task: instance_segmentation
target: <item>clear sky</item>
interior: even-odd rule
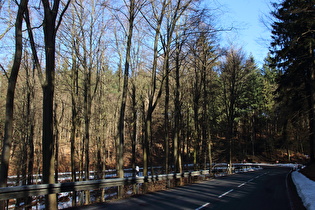
[[[263,20],[268,21],[267,15],[270,17],[270,12],[272,8],[270,0],[215,0],[215,4],[220,8],[221,14],[219,17],[220,25],[224,28],[228,28],[232,27],[235,28],[231,31],[222,33],[221,36],[223,46],[231,43],[237,47],[241,47],[248,56],[251,53],[254,57],[258,65],[261,67],[265,58],[267,54],[270,41],[270,31],[265,25]],[[274,1],[278,2],[280,1],[272,0]]]

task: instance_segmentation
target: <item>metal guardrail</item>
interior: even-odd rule
[[[146,182],[160,181],[163,180],[170,180],[175,178],[190,177],[210,174],[208,170],[202,170],[200,171],[196,171],[180,173],[172,174],[166,174],[149,176],[120,178],[107,179],[86,181],[70,182],[63,183],[49,184],[29,185],[0,188],[0,200],[6,200],[10,199],[21,198],[29,196],[37,196],[41,195],[54,194],[63,192],[78,191],[98,189],[108,187],[120,186],[123,185],[138,184]]]
[[[22,198],[30,196],[36,196],[66,192],[77,191],[92,190],[110,187],[135,184],[141,184],[141,183],[175,179],[182,178],[190,178],[203,175],[209,175],[209,170],[198,170],[200,171],[195,171],[180,173],[165,174],[157,175],[143,176],[133,177],[119,178],[115,178],[96,180],[83,181],[48,184],[27,185],[19,186],[14,186],[10,187],[0,188],[0,200],[6,200],[11,199]],[[220,164],[216,164],[212,166],[211,172],[215,174],[220,173],[227,170],[228,164],[222,163]],[[256,166],[260,166],[260,164],[240,164],[234,163],[232,166],[232,170],[236,172],[242,172],[236,169],[242,168],[244,169],[248,167]]]

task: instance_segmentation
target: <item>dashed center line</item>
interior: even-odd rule
[[[259,175],[243,183],[239,185],[238,184],[238,188],[239,188],[245,185],[250,182],[251,182],[255,179],[257,179],[264,175],[268,174],[266,173]]]
[[[248,182],[245,182],[239,185],[238,184],[238,188],[243,186]]]
[[[220,198],[221,198],[226,195],[235,190],[233,189],[230,190],[224,193],[217,197]]]
[[[198,208],[194,209],[196,210],[200,210],[208,206],[209,205],[211,204],[209,203],[207,203],[203,205]]]
[[[268,174],[268,172],[263,174],[262,174],[255,177],[239,185],[238,184],[238,188],[239,188],[245,185],[250,182],[251,182],[255,179],[257,179],[262,176]],[[221,198],[230,193],[234,191],[234,189],[232,189],[218,196],[218,198]],[[195,209],[196,210],[200,210],[208,206],[209,205],[211,204],[209,203],[207,203]]]

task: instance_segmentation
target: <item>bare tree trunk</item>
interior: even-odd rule
[[[174,138],[173,142],[174,148],[173,147],[174,153],[173,151],[174,159],[174,172],[177,173],[179,169],[179,157],[180,145],[179,141],[180,131],[180,112],[181,108],[180,103],[180,63],[180,43],[179,44],[177,40],[176,47],[175,67],[175,94],[174,105],[175,103],[174,109],[175,117],[174,122],[175,120],[174,134]]]
[[[143,174],[146,178],[148,175],[148,164],[149,146],[149,142],[151,135],[151,123],[152,119],[151,114],[147,114],[145,118],[144,128],[145,130],[143,146]],[[148,185],[145,181],[145,183],[143,183],[143,192],[146,193],[147,193],[148,189]]]
[[[173,41],[173,36],[177,25],[180,18],[191,2],[190,0],[186,1],[179,0],[172,2],[173,1],[164,2],[164,7],[168,9],[164,11],[167,20],[166,33],[166,37],[164,41],[162,38],[162,42],[164,50],[164,64],[165,90],[165,152],[165,163],[167,174],[169,169],[169,131],[168,127],[169,121],[168,117],[169,97],[169,81],[170,67],[171,45]],[[173,151],[174,171],[177,172],[179,168],[180,143],[179,142],[180,127],[179,123],[180,119],[179,90],[179,67],[180,69],[179,57],[181,45],[178,41],[179,37],[177,37],[175,61],[176,74],[175,103],[175,111],[174,109],[175,117],[175,123],[173,143]]]
[[[77,119],[76,121],[77,115],[75,105],[72,98],[72,113],[71,120],[72,118],[71,127],[70,141],[71,143],[71,172],[72,182],[75,182],[76,180],[76,176],[75,159],[75,145],[76,129],[76,125]],[[75,206],[76,204],[76,191],[73,191],[72,202],[72,206]]]
[[[136,85],[134,84],[132,84],[131,98],[132,100],[132,132],[131,136],[132,148],[132,165],[133,177],[136,177],[138,172],[140,172],[136,170],[136,153],[137,135],[137,121],[138,119],[137,114],[137,110],[136,89]],[[136,189],[136,185],[133,185],[133,193],[135,194],[137,190]]]
[[[92,101],[91,92],[91,69],[89,69],[86,65],[86,61],[84,61],[84,70],[85,68],[84,77],[84,136],[83,140],[84,148],[84,154],[85,160],[84,164],[85,180],[89,180],[90,178],[90,159],[89,155],[90,137],[90,130],[91,110],[91,105]],[[90,191],[86,190],[88,191],[85,191],[85,204],[89,204],[90,200]]]
[[[124,74],[123,86],[121,102],[120,113],[118,128],[118,133],[119,137],[118,146],[117,163],[118,177],[120,178],[124,178],[123,163],[124,144],[125,126],[125,116],[126,106],[128,87],[129,75],[129,71],[132,42],[133,30],[134,26],[134,22],[136,15],[136,1],[134,0],[130,0],[129,11],[129,21],[128,19],[129,26],[127,38],[126,59],[125,61]],[[119,186],[118,191],[118,197],[121,198],[123,194],[123,186]]]
[[[3,143],[1,159],[0,174],[0,187],[6,187],[7,183],[9,164],[12,140],[13,128],[13,119],[15,91],[17,79],[20,67],[22,55],[23,42],[22,41],[22,30],[23,16],[28,4],[28,0],[21,0],[18,10],[15,26],[15,55],[11,72],[10,77],[8,83],[6,101],[5,126]],[[5,201],[0,201],[0,209],[5,209]]]
[[[56,14],[53,13],[50,8],[50,4],[48,0],[43,0],[45,18],[44,16],[44,30],[45,48],[46,66],[45,77],[46,79],[42,87],[43,91],[43,124],[42,131],[43,129],[42,142],[43,170],[43,183],[47,184],[51,184],[55,182],[54,177],[54,145],[53,118],[53,103],[54,99],[55,77],[55,35],[56,31],[55,26]],[[56,194],[50,194],[45,196],[45,203],[46,209],[57,209],[57,199]]]
[[[209,135],[208,150],[209,164],[209,172],[211,177],[212,171],[212,166],[213,162],[212,155],[212,143],[211,136]]]
[[[53,153],[54,151],[53,112],[55,80],[55,67],[56,33],[59,25],[56,26],[56,20],[60,4],[60,0],[54,0],[52,7],[49,0],[42,0],[44,8],[44,18],[43,27],[44,31],[45,51],[45,58],[46,62],[45,67],[45,81],[42,81],[43,97],[43,126],[42,145],[43,167],[43,183],[50,184],[54,183],[54,157]],[[56,194],[50,194],[45,196],[45,206],[47,210],[57,209],[57,198]],[[65,12],[70,2],[69,0],[68,3],[64,9]],[[61,18],[58,23],[60,25]]]
[[[34,76],[35,76],[34,68],[31,74],[29,71],[29,69],[26,70],[27,76],[27,84],[28,88],[27,99],[28,100],[27,105],[28,130],[27,143],[29,148],[27,149],[29,150],[28,155],[28,161],[27,166],[28,164],[27,173],[27,184],[32,186],[33,182],[34,164],[34,137],[35,117],[34,102],[32,102],[34,99],[34,95],[35,91],[34,88],[35,80]],[[26,200],[26,204],[29,205],[31,204],[32,200],[32,196],[28,196]],[[26,208],[31,210],[31,206],[30,206]],[[32,74],[32,77],[29,75]]]
[[[165,14],[165,9],[167,5],[165,0],[164,0],[162,4],[162,8],[158,17],[157,18],[157,24],[154,29],[155,30],[155,34],[153,50],[153,57],[152,68],[150,89],[148,92],[148,103],[146,115],[145,120],[145,131],[143,147],[143,154],[144,168],[143,170],[144,176],[148,176],[149,144],[151,142],[152,136],[152,115],[155,108],[160,97],[161,97],[162,89],[162,84],[157,94],[157,78],[158,52],[158,47],[161,30],[162,21]],[[147,191],[147,183],[144,183],[143,188],[144,193],[148,192]],[[152,9],[156,9],[154,5],[152,5]]]
[[[164,127],[165,137],[164,135],[165,141],[165,173],[168,174],[169,174],[169,169],[170,157],[169,153],[170,151],[169,146],[170,142],[169,135],[169,97],[170,93],[169,86],[169,57],[168,55],[169,51],[166,51],[166,55],[165,57],[166,61],[164,61],[165,63],[165,98],[164,117]],[[166,187],[170,188],[170,181],[167,176],[167,182]]]
[[[206,170],[207,168],[207,145],[208,141],[207,137],[209,124],[208,121],[209,117],[208,116],[208,103],[207,76],[207,55],[204,51],[202,54],[201,67],[202,72],[201,73],[202,92],[203,97],[202,108],[202,150],[203,156],[203,170]],[[202,47],[205,48],[206,46]]]
[[[200,75],[199,75],[197,67],[195,67],[195,72],[194,91],[193,101],[194,119],[194,128],[195,126],[194,135],[195,140],[194,151],[194,168],[195,170],[200,168],[200,162],[199,158],[200,148],[200,138],[201,140],[200,133],[200,122],[199,118],[200,98],[200,91],[201,93],[200,86]]]
[[[58,161],[59,153],[59,132],[58,123],[59,123],[57,119],[57,111],[58,107],[57,103],[55,103],[54,108],[54,140],[55,147],[54,151],[55,159],[54,157],[55,161],[54,167],[55,169],[55,183],[58,183],[58,176],[59,160]]]
[[[71,150],[71,172],[72,182],[76,182],[76,176],[75,157],[75,142],[77,130],[78,118],[77,105],[76,100],[77,102],[78,88],[78,71],[76,67],[77,64],[75,56],[75,49],[73,49],[72,54],[72,58],[71,79],[71,129],[70,138],[71,146],[70,144]],[[76,191],[73,191],[72,202],[72,206],[76,206],[76,198],[77,194]]]
[[[310,163],[315,163],[315,87],[314,83],[315,79],[315,65],[313,61],[310,66],[307,70],[307,74],[308,78],[306,88],[305,86],[308,97],[308,103],[309,109],[308,113],[309,125],[309,143],[310,151],[309,149],[310,155]],[[310,40],[309,47],[309,54],[310,60],[314,61],[315,58],[314,47],[311,41]]]

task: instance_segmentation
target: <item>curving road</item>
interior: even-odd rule
[[[218,178],[203,182],[149,194],[111,202],[96,204],[88,206],[72,208],[73,209],[87,209],[91,210],[102,209],[129,209],[127,210],[135,209],[139,210],[144,209],[193,209],[197,210],[204,209],[218,209],[230,210],[228,209],[257,210],[284,210],[288,209],[295,210],[305,209],[296,193],[294,185],[290,179],[290,168],[267,167],[262,170],[244,173]]]

